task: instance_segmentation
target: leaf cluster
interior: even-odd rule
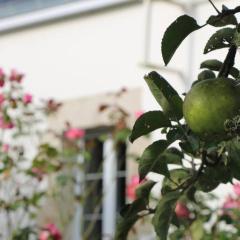
[[[156,234],[160,240],[167,240],[169,229],[171,225],[179,226],[177,217],[175,213],[176,203],[182,199],[188,199],[189,201],[196,202],[195,196],[197,192],[209,192],[215,189],[219,184],[231,182],[233,178],[240,180],[240,144],[238,134],[235,130],[228,134],[226,140],[210,139],[204,140],[192,132],[184,121],[182,109],[183,99],[164,77],[154,71],[148,74],[144,77],[145,81],[153,95],[159,105],[160,109],[153,111],[147,112],[137,119],[133,127],[130,137],[131,142],[156,130],[162,132],[162,138],[149,145],[143,152],[139,160],[139,166],[138,168],[140,179],[143,183],[139,186],[145,190],[138,194],[137,200],[127,206],[121,214],[117,227],[115,239],[123,240],[127,238],[128,232],[138,219],[147,215],[152,215],[152,221]],[[240,45],[239,25],[234,14],[240,11],[240,7],[233,9],[229,9],[224,5],[221,11],[215,16],[210,16],[203,26],[198,25],[195,19],[189,16],[185,15],[179,17],[169,26],[164,35],[162,42],[162,54],[164,62],[167,65],[182,42],[190,33],[199,30],[207,25],[215,27],[223,27],[212,35],[206,44],[203,53],[205,54],[219,49],[228,48],[229,50],[224,62],[214,59],[204,61],[200,67],[202,71],[196,80],[193,85],[200,81],[221,76],[226,77],[230,74],[236,81],[236,85],[239,77],[239,70],[233,66],[237,47]],[[145,184],[144,182],[149,172],[153,172],[161,175],[165,178],[162,183],[161,196],[155,208],[151,209],[149,206],[149,200],[147,197],[155,183],[153,182]],[[190,228],[196,235],[201,236],[202,221],[198,219],[194,219],[197,221],[192,221]],[[193,239],[203,239],[201,237]],[[144,211],[144,215],[140,214]]]

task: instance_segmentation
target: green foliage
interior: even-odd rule
[[[223,63],[221,61],[214,59],[210,59],[212,60],[207,60],[201,63],[200,68],[203,69],[201,68],[206,68],[212,71],[220,71],[222,67]],[[233,67],[230,70],[229,74],[236,78],[239,76],[239,70],[237,68]]]
[[[144,210],[146,209],[145,202],[143,199],[137,199],[131,204],[126,205],[121,211],[118,220],[118,222],[114,240],[126,240],[129,231],[136,222],[140,217],[139,213]]]
[[[231,183],[233,178],[240,180],[240,158],[239,121],[232,119],[226,119],[224,126],[226,130],[226,138],[219,139],[214,136],[205,139],[194,133],[183,120],[183,101],[175,89],[161,75],[154,71],[147,74],[144,78],[152,94],[162,109],[162,111],[153,111],[145,114],[137,120],[133,128],[130,138],[132,142],[139,137],[149,134],[154,130],[159,129],[162,134],[160,139],[154,142],[145,149],[138,162],[140,180],[145,179],[149,172],[154,172],[164,176],[161,188],[161,196],[156,202],[156,206],[152,209],[148,208],[151,202],[150,192],[155,183],[148,180],[137,189],[137,200],[125,207],[117,228],[116,239],[126,239],[131,226],[142,216],[139,212],[145,210],[144,215],[152,215],[153,224],[158,239],[163,240],[169,239],[174,240],[184,239],[203,240],[213,239],[212,231],[215,239],[235,239],[239,235],[216,230],[215,226],[208,232],[203,225],[211,220],[212,210],[203,201],[199,194],[208,192],[207,196],[211,196],[209,192],[213,190],[220,184]],[[234,65],[235,54],[240,41],[238,24],[234,14],[240,12],[240,6],[232,10],[223,5],[222,11],[215,16],[211,16],[203,26],[199,26],[194,18],[185,15],[181,16],[168,27],[163,37],[162,44],[162,56],[166,66],[182,42],[189,34],[207,25],[218,27],[233,25],[216,31],[209,39],[204,50],[205,54],[218,49],[229,48],[228,54],[223,62],[216,59],[205,60],[200,67],[203,71],[198,76],[192,86],[200,81],[217,78],[217,76],[232,77],[238,80],[240,71]],[[176,205],[180,202],[187,202],[192,210],[192,214],[181,217],[177,216]],[[226,220],[226,218],[217,218],[215,224]],[[176,230],[169,234],[169,230],[171,226]],[[236,85],[240,83],[236,80]],[[177,144],[172,147],[172,143]]]
[[[236,17],[233,15],[227,15],[225,16],[221,14],[220,15],[214,16],[210,16],[210,17],[207,21],[208,24],[215,27],[222,27],[228,25],[237,25],[238,23]]]
[[[175,208],[176,204],[177,201],[180,196],[180,193],[177,191],[172,192],[168,193],[161,198],[157,206],[155,216],[154,214],[153,221],[153,225],[158,236],[160,240],[167,240],[168,231],[170,224],[170,222],[173,216],[173,212]]]
[[[200,74],[199,72],[198,79],[199,81],[203,80],[216,78],[216,76],[214,72],[210,70],[203,70]]]
[[[155,172],[160,173],[164,175],[169,175],[167,165],[165,161],[162,161],[161,155],[168,146],[170,144],[166,141],[164,140],[160,140],[156,142],[155,142],[146,148],[139,160],[139,172],[140,180],[144,179],[148,172]]]
[[[149,201],[149,199],[150,193],[152,189],[155,184],[155,182],[149,180],[145,182],[139,186],[136,190],[136,195],[138,199],[144,199],[146,204],[147,205]]]
[[[146,113],[145,113],[138,118],[135,123],[129,139],[130,139],[131,142],[135,141],[136,139],[153,131],[157,129],[159,129],[163,127],[167,127],[171,126],[171,124],[167,117],[160,111],[151,111]],[[157,121],[154,120],[158,119],[157,120]]]
[[[152,72],[147,75],[144,78],[148,86],[156,100],[162,108],[165,115],[171,119],[172,120],[178,120],[182,118],[183,117],[182,108],[183,101],[182,100],[174,88],[160,75],[156,72]]]
[[[179,17],[170,25],[166,31],[162,40],[162,54],[164,62],[167,65],[171,59],[177,49],[184,39],[191,33],[201,28],[197,23],[195,19],[187,15],[184,15]]]
[[[192,240],[200,240],[202,239],[204,235],[203,223],[200,219],[195,221],[194,221],[192,225],[191,224],[190,229]]]
[[[240,144],[238,140],[239,139],[233,139],[233,140],[229,142],[227,146],[228,152],[228,158],[230,162],[229,163],[232,173],[233,177],[239,180],[240,180],[240,170],[239,172],[240,166],[240,160],[239,162],[240,156]]]
[[[211,52],[211,51],[219,49],[224,48],[230,47],[233,42],[234,37],[236,30],[232,28],[226,28],[222,29],[213,34],[209,40],[208,41],[204,49],[204,54]]]

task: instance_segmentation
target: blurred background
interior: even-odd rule
[[[205,23],[210,14],[216,14],[214,10],[207,0],[20,0],[0,0],[0,66],[7,71],[13,68],[19,70],[25,74],[23,85],[27,92],[31,93],[36,99],[54,98],[61,102],[62,106],[56,114],[47,118],[48,123],[51,129],[58,132],[65,128],[66,122],[77,128],[85,129],[85,136],[78,144],[92,154],[92,158],[83,169],[73,171],[75,182],[74,195],[80,197],[82,191],[86,191],[86,186],[95,182],[93,189],[83,203],[59,197],[56,201],[49,200],[44,202],[45,206],[40,212],[39,223],[59,222],[56,212],[70,206],[71,216],[66,224],[58,224],[63,233],[63,239],[69,240],[92,239],[112,239],[115,231],[115,224],[119,209],[128,201],[132,200],[131,187],[136,182],[137,166],[133,156],[138,156],[150,142],[149,138],[137,140],[132,146],[126,139],[116,146],[113,139],[113,126],[120,129],[131,128],[136,118],[146,111],[158,109],[158,106],[147,87],[143,79],[144,75],[153,70],[159,71],[181,94],[188,90],[199,72],[199,65],[206,58],[217,58],[223,61],[227,50],[222,50],[203,56],[203,49],[214,28],[209,26],[193,34],[185,40],[174,56],[168,67],[164,66],[161,54],[161,40],[168,25],[174,21],[179,15],[186,14],[195,17],[200,25]],[[142,224],[141,229],[132,233],[131,239],[155,239],[152,229]],[[220,10],[223,3],[231,9],[240,3],[236,0],[214,0]],[[226,194],[230,191],[225,185],[218,192]],[[77,158],[78,163],[84,162],[85,155],[81,154]],[[152,174],[151,178],[158,181],[160,177]],[[103,135],[107,137],[100,141],[95,139]],[[150,138],[156,138],[159,134],[154,132]],[[88,234],[86,238],[82,237],[87,228]],[[92,200],[95,196],[98,200],[98,204]],[[63,193],[69,194],[66,188]],[[236,64],[240,63],[238,57]],[[93,222],[93,226],[88,226]]]

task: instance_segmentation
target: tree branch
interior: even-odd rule
[[[217,8],[212,1],[213,0],[208,0],[213,7],[216,11],[219,15],[221,13]]]
[[[229,49],[228,53],[224,62],[219,72],[218,77],[228,77],[228,75],[231,70],[231,69],[234,65],[235,61],[235,57],[237,49],[238,48],[234,45],[232,45]]]

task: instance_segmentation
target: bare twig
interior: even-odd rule
[[[217,8],[212,1],[213,0],[208,0],[213,7],[216,11],[219,15],[220,13],[220,12]]]

